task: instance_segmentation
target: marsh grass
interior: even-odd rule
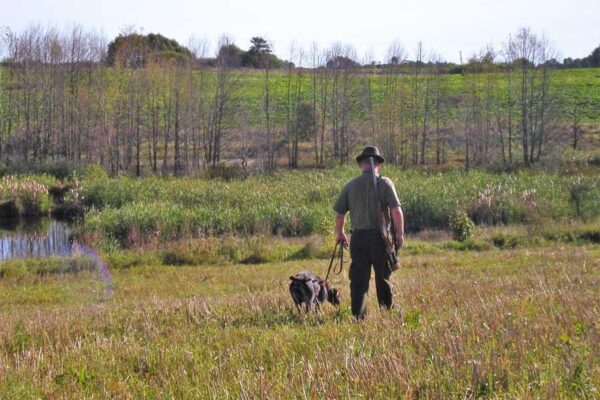
[[[333,228],[332,205],[344,184],[356,174],[356,169],[348,167],[324,171],[288,171],[269,176],[253,176],[246,180],[223,181],[200,178],[155,178],[133,179],[123,177],[112,179],[106,177],[83,180],[83,198],[90,210],[81,231],[124,248],[134,246],[141,241],[167,241],[189,238],[232,234],[295,237],[330,234]],[[528,171],[511,174],[494,174],[483,171],[434,173],[401,170],[387,165],[383,173],[394,179],[405,215],[407,231],[414,232],[431,229],[447,229],[451,215],[462,210],[480,226],[520,224],[540,225],[549,222],[564,222],[572,220],[594,222],[600,214],[600,183],[598,176],[562,176],[558,174]]]
[[[42,276],[23,282],[0,280],[0,398],[252,398],[497,398],[595,398],[600,387],[600,315],[599,296],[600,246],[558,248],[544,248],[506,251],[462,252],[442,250],[432,255],[403,256],[403,268],[392,276],[397,308],[390,312],[378,311],[372,298],[366,322],[354,324],[348,311],[348,281],[346,275],[336,276],[333,283],[342,290],[343,306],[337,310],[327,305],[321,315],[296,316],[287,291],[287,276],[304,268],[320,273],[325,267],[321,260],[249,265],[209,266],[148,266],[113,270],[114,295],[111,301],[98,303],[90,273]],[[26,289],[28,297],[19,294]]]

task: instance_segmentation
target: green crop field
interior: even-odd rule
[[[593,123],[600,123],[600,68],[580,68],[576,69],[560,69],[552,71],[551,82],[562,102],[568,104],[581,103],[582,122]],[[232,72],[230,80],[235,82],[235,97],[240,109],[249,111],[248,120],[254,124],[261,124],[261,112],[250,112],[254,110],[261,110],[264,102],[264,73],[256,70],[237,70]],[[382,71],[370,71],[365,72],[356,72],[352,75],[350,95],[353,99],[351,117],[357,121],[364,119],[362,101],[360,96],[364,95],[364,88],[368,85],[370,89],[373,103],[385,102],[385,77]],[[272,118],[280,122],[284,121],[286,112],[285,104],[288,88],[288,74],[283,70],[275,70],[270,72],[270,88],[274,111]],[[298,90],[302,101],[312,101],[312,88],[313,78],[311,70],[306,70],[299,75],[292,75],[290,84],[293,90]],[[448,95],[455,98],[462,96],[468,89],[467,79],[471,79],[471,74],[445,74],[443,83],[448,89]],[[126,70],[105,69],[111,89],[110,96],[125,96],[122,86],[126,86],[130,73]],[[206,93],[212,93],[216,86],[217,73],[212,70],[204,71],[200,79],[200,72],[193,72],[194,81],[203,80]],[[400,94],[407,102],[410,98],[413,76],[408,70],[399,75]],[[496,71],[493,79],[497,88],[495,96],[506,97],[507,77],[500,71]],[[483,73],[476,73],[477,91],[483,93],[486,89],[487,74]],[[7,79],[6,67],[0,66],[0,90]],[[430,75],[421,74],[418,78],[421,88]],[[186,71],[178,71],[182,79],[189,79]],[[518,82],[518,74],[513,77]],[[566,114],[563,119],[568,121]],[[0,95],[0,106],[2,100]]]
[[[566,104],[581,103],[583,122],[600,122],[600,68],[582,68],[580,69],[564,69],[552,71],[551,83]],[[236,77],[240,83],[238,95],[244,109],[260,109],[264,94],[264,73],[253,71],[236,72]],[[361,87],[366,87],[368,80],[374,103],[383,101],[385,78],[382,74],[364,73],[359,73],[353,83],[354,87],[355,103],[360,104]],[[468,85],[467,81],[471,77],[467,74],[450,74],[445,76],[449,96],[458,97],[464,94]],[[283,102],[287,92],[287,73],[274,71],[270,78],[271,94],[275,100],[279,99]],[[311,87],[313,78],[309,69],[300,77],[300,85],[305,101],[309,101],[312,97]],[[410,97],[413,76],[408,72],[401,75],[399,79],[401,92],[406,99]],[[500,96],[506,96],[507,84],[506,76],[497,73],[495,81],[499,88]],[[483,92],[485,88],[486,77],[485,73],[475,74],[475,79],[478,83],[478,90]],[[365,117],[358,113],[361,107],[357,107],[351,116],[359,120]],[[429,75],[419,75],[419,86],[424,86],[424,82]],[[297,85],[297,76],[293,76],[293,88]],[[279,118],[284,119],[282,107],[279,111]],[[209,77],[215,74],[209,73]]]

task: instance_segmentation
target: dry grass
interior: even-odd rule
[[[339,311],[327,306],[323,315],[300,319],[293,311],[287,291],[287,276],[306,267],[323,274],[325,261],[304,261],[259,265],[196,267],[141,266],[113,272],[114,296],[107,300],[102,285],[92,272],[46,276],[37,275],[0,278],[0,398],[422,398],[599,398],[600,390],[600,246],[570,247],[477,252],[440,251],[434,254],[404,257],[404,269],[394,275],[396,310],[387,312],[376,310],[372,295],[368,319],[362,324],[353,323],[348,312],[348,277],[334,277],[334,284],[342,288],[344,303]]]

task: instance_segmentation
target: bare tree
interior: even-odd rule
[[[393,42],[388,49],[383,75],[383,88],[382,99],[377,108],[378,110],[379,131],[382,136],[380,140],[382,148],[390,162],[394,163],[403,162],[404,158],[404,108],[403,106],[404,98],[401,85],[401,66],[406,57],[406,53],[403,47],[397,42]]]
[[[548,62],[554,57],[554,53],[545,37],[538,37],[528,28],[521,28],[514,37],[509,37],[506,51],[519,66],[520,80],[520,89],[518,93],[518,100],[520,111],[520,132],[524,165],[530,166],[539,161],[545,146],[551,138],[554,132],[557,112],[557,94],[551,85],[552,75],[552,68]]]
[[[214,167],[220,162],[224,136],[228,128],[228,123],[227,119],[232,111],[233,96],[240,85],[239,76],[235,76],[231,70],[232,60],[228,59],[229,54],[221,52],[217,53],[216,64],[217,68],[216,75],[216,86],[210,110],[210,123],[208,131],[204,141],[206,162]],[[225,37],[220,39],[218,48],[233,43],[229,38]]]
[[[355,76],[355,71],[357,67],[355,50],[349,45],[344,46],[340,43],[335,43],[328,52],[327,61],[327,66],[330,71],[332,84],[331,93],[331,114],[333,150],[334,157],[341,164],[348,162],[351,143],[350,120],[352,109],[353,84]]]
[[[188,44],[188,48],[192,53],[194,58],[189,67],[189,76],[190,106],[189,113],[191,134],[192,150],[192,161],[193,169],[199,170],[201,159],[200,153],[201,147],[201,135],[205,135],[208,129],[208,125],[206,115],[206,94],[207,90],[206,85],[206,72],[205,61],[209,53],[209,43],[207,39],[203,39],[191,37]]]

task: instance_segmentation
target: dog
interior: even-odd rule
[[[304,271],[288,278],[291,280],[289,290],[296,308],[300,311],[302,303],[305,305],[307,314],[310,311],[313,304],[319,309],[326,300],[335,306],[339,306],[340,302],[340,294],[339,290],[332,287],[327,282],[307,271]]]

